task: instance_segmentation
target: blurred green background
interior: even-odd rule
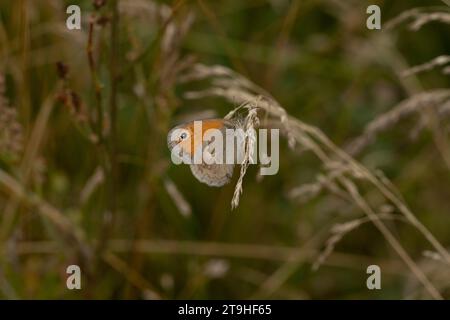
[[[365,217],[354,204],[325,190],[304,202],[289,196],[294,188],[314,181],[323,168],[311,153],[290,151],[285,140],[281,141],[279,174],[258,179],[256,166],[251,166],[244,180],[244,191],[238,208],[232,211],[230,203],[237,178],[222,188],[212,188],[198,182],[187,167],[172,165],[166,143],[166,132],[178,123],[206,115],[222,117],[235,106],[216,97],[190,101],[182,97],[186,90],[207,88],[206,82],[179,83],[179,78],[195,63],[226,65],[265,89],[293,116],[319,128],[342,149],[363,133],[369,122],[415,94],[449,86],[449,73],[442,72],[443,66],[409,77],[401,77],[402,71],[450,52],[449,25],[433,20],[417,30],[411,30],[408,20],[387,31],[385,23],[412,8],[427,5],[422,12],[450,13],[445,1],[273,0],[225,1],[100,1],[19,0],[0,2],[0,179],[0,298],[34,299],[148,299],[239,299],[256,298],[291,299],[377,299],[430,298],[372,223],[365,223],[345,235],[318,270],[311,269],[331,235],[333,225]],[[421,128],[421,112],[406,116],[376,136],[355,158],[372,170],[382,170],[396,187],[414,214],[444,246],[450,244],[450,168],[441,153],[446,154],[449,130],[448,113],[437,114],[434,129]],[[391,230],[445,298],[450,298],[449,266],[425,253],[432,248],[414,228],[400,221],[388,221]],[[82,291],[66,289],[66,266],[77,263],[82,269]],[[381,8],[382,30],[366,29],[366,7],[377,3]],[[67,6],[76,3],[81,7],[82,30],[66,29]],[[382,290],[368,290],[366,268],[375,263],[382,269]],[[377,195],[363,186],[364,197],[377,204]]]

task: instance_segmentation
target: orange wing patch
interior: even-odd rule
[[[210,129],[217,129],[222,130],[225,126],[224,119],[209,119],[207,120],[198,120],[202,122],[202,130],[201,135],[197,133],[194,135],[194,122],[188,123],[184,128],[190,132],[190,139],[185,140],[186,145],[181,147],[186,147],[190,144],[190,148],[191,152],[188,150],[184,150],[191,155],[202,145],[205,132]]]

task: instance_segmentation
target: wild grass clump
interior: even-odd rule
[[[191,72],[189,79],[200,79],[209,78],[212,86],[202,91],[188,92],[184,96],[189,99],[196,99],[209,96],[217,96],[225,98],[230,102],[245,103],[253,102],[261,111],[261,117],[277,121],[278,125],[289,139],[295,139],[295,143],[289,143],[292,147],[296,145],[312,152],[322,162],[323,168],[333,175],[334,189],[343,194],[358,207],[377,228],[383,236],[426,289],[433,298],[442,298],[439,292],[407,252],[399,241],[377,213],[377,209],[370,205],[361,193],[358,186],[363,181],[370,184],[384,199],[381,205],[392,206],[394,211],[416,228],[431,245],[442,258],[450,267],[450,254],[416,217],[400,197],[395,188],[385,176],[380,173],[376,174],[372,172],[350,156],[337,146],[317,128],[287,115],[286,111],[274,100],[270,97],[264,97],[265,91],[236,73],[222,66],[214,66],[196,65]],[[337,236],[328,242],[328,252],[343,234],[339,231]],[[242,177],[241,173],[236,190],[241,191]],[[444,91],[443,97],[448,99],[448,92]],[[256,111],[251,107],[249,112]],[[340,173],[336,175],[336,167]],[[413,107],[418,103],[414,100]],[[407,109],[412,108],[409,103]],[[233,198],[233,206],[236,194]]]
[[[67,17],[65,1],[0,1],[0,298],[140,299],[353,298],[448,298],[450,225],[448,217],[448,194],[450,155],[448,138],[450,107],[447,46],[448,0],[436,1],[436,6],[411,10],[420,0],[386,2],[382,7],[383,25],[383,31],[366,30],[365,4],[358,0],[309,2],[293,1],[176,1],[165,3],[147,0],[81,0],[82,30],[68,30],[64,22]],[[172,165],[165,141],[169,129],[183,122],[208,117],[238,118],[243,129],[278,128],[283,137],[280,146],[280,170],[275,176],[261,176],[251,160],[254,137],[246,137],[244,161],[232,184],[214,189],[197,182],[186,166]],[[82,291],[68,290],[65,285],[67,266],[73,264],[82,267]],[[382,290],[366,290],[366,267],[376,263],[382,270]]]

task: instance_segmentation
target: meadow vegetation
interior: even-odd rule
[[[6,299],[86,298],[109,299],[237,299],[258,298],[291,299],[450,299],[450,81],[450,4],[448,0],[422,1],[309,0],[303,1],[271,0],[225,1],[81,0],[82,30],[66,29],[66,8],[72,1],[1,1],[0,7],[0,297]],[[258,166],[245,163],[236,169],[231,184],[214,189],[196,181],[187,166],[173,166],[165,137],[174,125],[200,118],[231,117],[239,114],[247,127],[280,128],[280,171],[274,176],[258,175]],[[366,29],[366,7],[372,3],[382,7],[382,30]],[[73,263],[82,267],[82,290],[66,289],[66,268]],[[382,272],[382,290],[368,290],[366,283],[368,265],[379,265]]]

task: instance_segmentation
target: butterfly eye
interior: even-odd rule
[[[187,133],[183,132],[180,136],[181,140],[183,140],[187,138]]]

